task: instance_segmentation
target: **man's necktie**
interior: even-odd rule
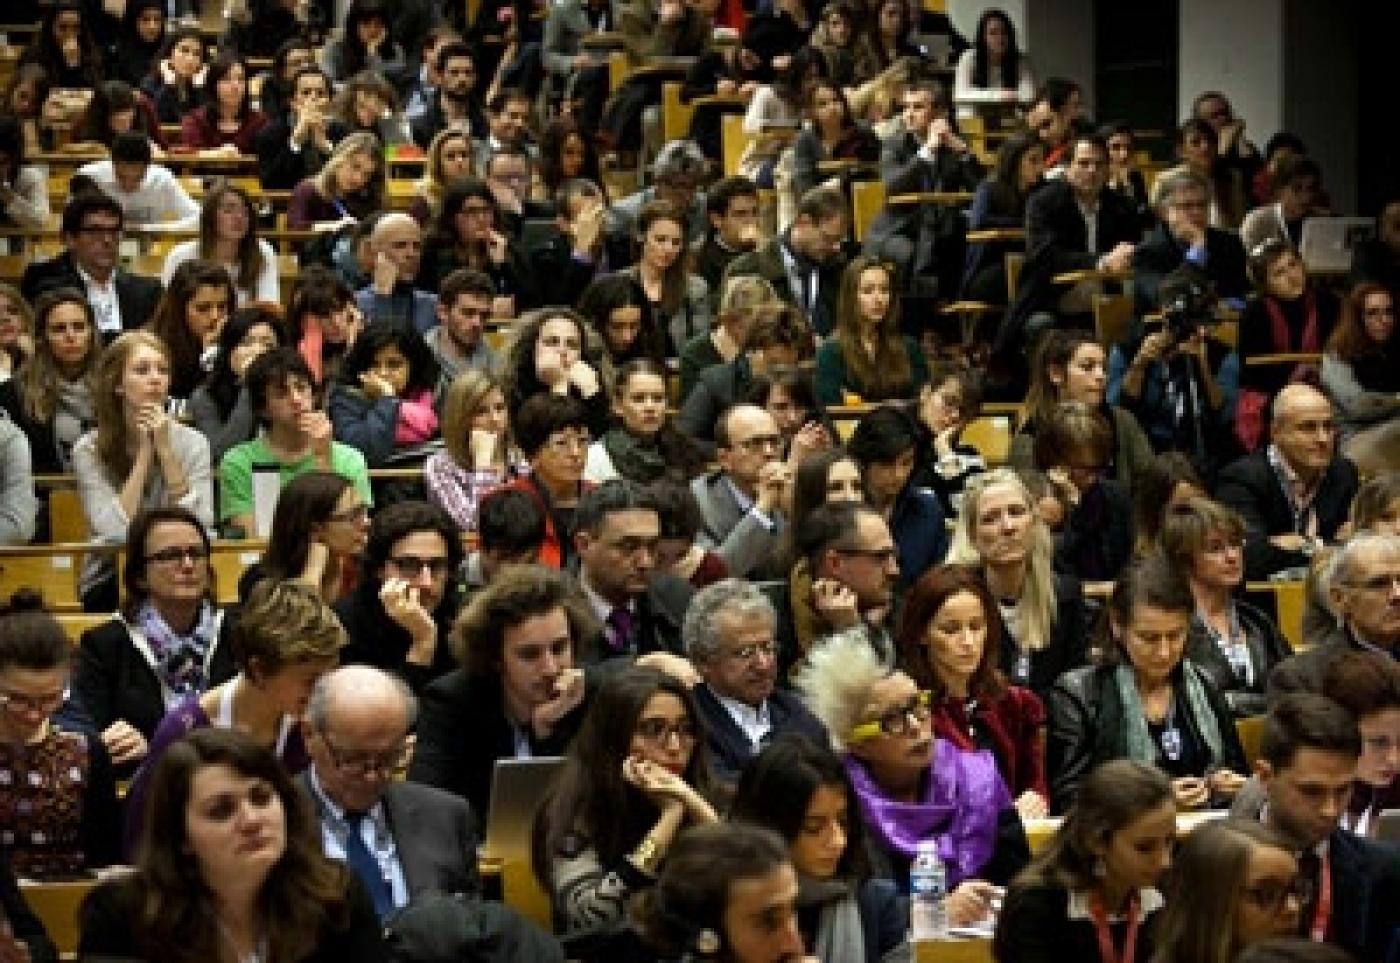
[[[347,813],[345,817],[349,830],[345,843],[347,862],[350,867],[361,880],[372,899],[377,915],[382,919],[394,909],[392,890],[376,857],[370,851],[361,834],[361,827],[365,818],[365,813]]]

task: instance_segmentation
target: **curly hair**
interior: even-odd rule
[[[587,602],[563,572],[538,566],[508,566],[497,573],[490,585],[475,595],[453,625],[449,641],[457,658],[470,676],[493,677],[499,674],[506,630],[534,617],[562,609],[567,618],[575,663],[586,662],[585,647],[594,641],[599,632],[597,620]]]
[[[837,750],[846,749],[845,738],[860,721],[871,687],[891,674],[861,629],[851,629],[830,636],[808,651],[805,661],[795,674],[794,683],[810,710],[827,730]]]

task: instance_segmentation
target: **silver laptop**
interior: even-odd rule
[[[1301,235],[1300,252],[1309,271],[1315,273],[1344,274],[1350,271],[1354,247],[1374,235],[1374,221],[1369,217],[1311,217],[1304,220]]]
[[[488,857],[505,860],[529,859],[532,828],[535,814],[563,763],[563,757],[551,757],[499,759],[495,764],[483,852]]]

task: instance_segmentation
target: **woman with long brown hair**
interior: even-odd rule
[[[636,264],[619,272],[638,280],[650,302],[655,323],[666,334],[667,354],[674,356],[696,335],[709,330],[711,314],[708,285],[705,280],[689,271],[685,254],[686,223],[682,214],[668,201],[652,201],[642,207],[637,219],[638,258]]]
[[[482,496],[498,485],[520,474],[525,461],[510,439],[510,420],[502,384],[497,378],[478,369],[466,369],[451,382],[442,404],[442,433],[444,448],[430,456],[424,464],[424,479],[429,500],[443,509],[463,531],[476,531],[477,512]]]
[[[853,260],[843,274],[834,334],[817,350],[815,383],[818,400],[825,405],[841,404],[848,393],[868,402],[913,398],[928,376],[927,363],[919,346],[900,332],[896,274],[894,266],[865,254]]]
[[[175,270],[151,320],[150,331],[163,341],[170,358],[171,371],[170,397],[186,402],[213,365],[218,337],[236,299],[234,283],[222,266],[210,261],[187,261]]]
[[[275,251],[268,242],[259,238],[255,208],[249,195],[242,187],[221,179],[205,194],[201,207],[198,238],[176,244],[167,255],[162,272],[162,283],[168,287],[177,269],[186,261],[196,258],[218,264],[227,270],[233,282],[239,307],[256,302],[280,304],[280,289]]]
[[[1321,370],[1322,386],[1338,410],[1343,452],[1365,476],[1400,464],[1400,376],[1400,330],[1396,322],[1395,293],[1372,281],[1356,285],[1345,297],[1337,327],[1328,340]]]

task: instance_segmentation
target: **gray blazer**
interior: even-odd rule
[[[699,537],[701,546],[714,549],[725,562],[731,576],[751,578],[774,577],[768,573],[777,563],[786,521],[779,514],[772,517],[773,527],[769,528],[752,511],[746,512],[742,510],[722,472],[714,472],[691,480],[691,491],[697,501],[703,520],[703,527]]]

